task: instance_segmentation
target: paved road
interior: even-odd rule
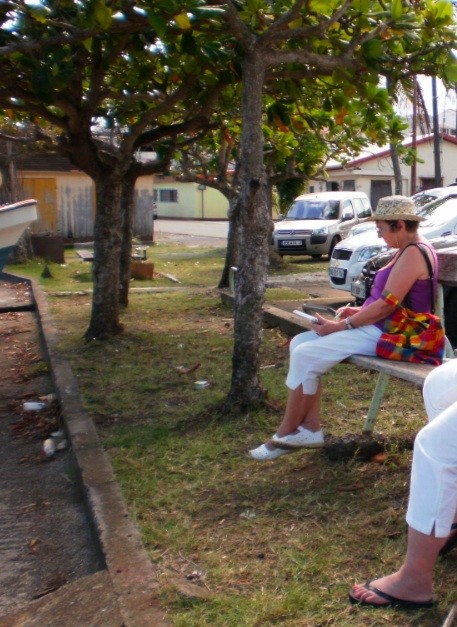
[[[154,233],[160,240],[160,236],[170,234],[175,234],[202,237],[212,237],[226,240],[228,232],[228,221],[183,220],[172,220],[160,218],[154,221]]]

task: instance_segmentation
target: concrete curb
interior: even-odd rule
[[[88,508],[112,584],[116,594],[120,613],[126,627],[170,625],[165,618],[165,610],[159,606],[158,596],[160,587],[157,572],[144,549],[139,532],[130,518],[108,457],[104,451],[92,420],[82,407],[78,386],[69,364],[57,349],[58,334],[50,315],[46,297],[36,282],[32,280],[31,285],[37,313],[37,318],[57,395],[60,402],[65,427],[76,459],[85,493]]]

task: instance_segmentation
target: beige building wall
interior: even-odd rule
[[[165,177],[159,176],[154,179],[154,198],[157,205],[158,216],[164,218],[201,219],[207,220],[216,219],[227,219],[227,213],[229,206],[228,200],[216,189],[194,183],[177,182],[171,177]]]

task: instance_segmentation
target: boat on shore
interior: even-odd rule
[[[37,201],[34,199],[28,199],[9,204],[0,206],[0,272],[2,272],[9,256],[26,228],[37,219]]]

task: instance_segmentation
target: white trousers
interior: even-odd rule
[[[328,371],[335,365],[352,355],[357,354],[372,356],[376,356],[376,345],[382,331],[373,325],[367,325],[355,329],[336,332],[325,336],[319,336],[313,331],[309,331],[299,334],[292,339],[290,345],[290,362],[286,385],[293,390],[302,384],[304,394],[313,394],[317,392],[320,376]]]
[[[424,401],[429,423],[420,430],[415,440],[411,476],[410,495],[406,520],[411,527],[424,534],[430,535],[434,532],[435,537],[448,537],[457,509],[457,359],[453,359],[434,369],[426,378],[423,390]]]

